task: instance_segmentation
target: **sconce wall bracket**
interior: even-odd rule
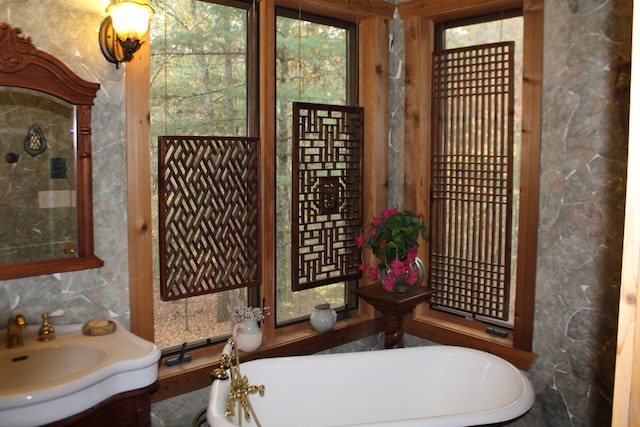
[[[118,69],[121,62],[128,62],[132,60],[134,55],[139,49],[142,46],[143,42],[139,40],[130,38],[123,40],[118,36],[114,29],[111,16],[107,16],[101,24],[99,32],[99,43],[102,53],[106,60],[114,64]]]

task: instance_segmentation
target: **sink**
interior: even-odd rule
[[[45,384],[55,385],[75,376],[81,376],[91,371],[92,368],[107,358],[108,353],[101,349],[95,347],[73,344],[54,347],[14,352],[10,355],[3,355],[0,361],[0,369],[2,373],[2,390],[10,389],[17,390],[23,389],[26,393],[35,389],[40,388]]]
[[[5,348],[6,330],[0,332],[0,426],[24,427],[49,423],[69,417],[90,408],[116,394],[145,387],[157,381],[157,363],[160,357],[160,351],[154,344],[134,335],[116,321],[116,331],[108,335],[96,336],[82,335],[82,324],[56,326],[56,339],[48,342],[37,341],[38,326],[26,327],[24,334],[24,347],[12,349]]]

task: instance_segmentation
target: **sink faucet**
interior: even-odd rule
[[[55,330],[53,326],[49,323],[49,319],[50,315],[47,311],[42,314],[42,325],[39,330],[39,341],[51,341],[55,339]]]
[[[10,317],[8,321],[7,330],[7,348],[16,348],[24,346],[23,335],[23,329],[26,324],[25,317],[21,315],[17,315],[14,317]]]

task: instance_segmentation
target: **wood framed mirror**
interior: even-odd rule
[[[21,35],[22,30],[0,22],[0,166],[0,194],[3,200],[0,206],[0,280],[102,267],[103,263],[94,253],[92,181],[91,121],[92,105],[101,85],[83,80],[58,59],[47,53],[36,49],[29,38]]]

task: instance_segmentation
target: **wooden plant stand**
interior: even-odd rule
[[[430,295],[434,294],[438,290],[431,290],[421,286],[417,286],[412,290],[406,293],[396,293],[383,290],[381,284],[374,284],[353,290],[353,292],[382,313],[385,324],[385,348],[387,349],[404,347],[403,337],[404,333],[404,322],[406,315],[412,312],[418,304],[427,300]]]

